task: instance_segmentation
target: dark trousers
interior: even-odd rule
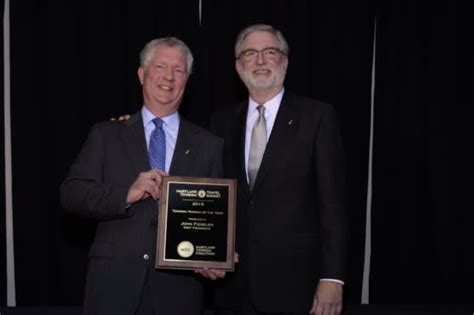
[[[255,310],[243,310],[239,311],[221,310],[216,310],[214,314],[215,315],[308,315],[309,311],[306,313],[271,313],[261,312],[257,310],[253,309]]]
[[[150,265],[150,269],[146,277],[143,288],[140,302],[136,310],[133,314],[138,315],[202,315],[202,310],[203,298],[200,283],[192,276],[172,272],[160,273],[154,269],[154,265]],[[161,287],[157,284],[164,278],[172,287]]]
[[[151,299],[151,290],[149,285],[148,276],[147,274],[147,281],[145,281],[144,288],[143,288],[141,300],[137,310],[134,314],[137,315],[155,315],[154,310],[152,297]]]
[[[302,313],[300,312],[284,312],[270,313],[264,312],[257,310],[253,304],[248,297],[247,297],[244,302],[241,310],[239,311],[220,309],[215,310],[215,311],[214,315],[308,315],[310,311]]]

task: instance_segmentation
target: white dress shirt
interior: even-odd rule
[[[265,108],[264,114],[266,123],[266,130],[267,142],[270,137],[280,105],[283,96],[284,90],[283,88],[278,94],[268,101],[262,104]],[[248,163],[249,157],[250,144],[252,132],[253,127],[259,115],[257,108],[258,104],[249,96],[248,108],[247,115],[246,125],[245,144],[245,169],[248,170]],[[247,182],[248,180],[248,171],[247,172]]]

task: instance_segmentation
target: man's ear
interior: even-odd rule
[[[140,81],[141,85],[143,85],[144,75],[144,69],[143,67],[139,67],[137,71],[138,77]]]
[[[284,58],[283,62],[285,71],[287,71],[289,61],[287,56],[284,56]]]
[[[238,74],[239,72],[239,75],[242,68],[239,60],[239,59],[236,59],[235,62],[235,68]]]

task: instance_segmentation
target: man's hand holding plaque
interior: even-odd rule
[[[155,200],[160,199],[161,193],[161,186],[163,177],[168,175],[167,173],[159,169],[155,168],[145,172],[141,172],[132,184],[128,191],[127,200],[127,204],[131,204],[136,202],[150,197]]]
[[[219,278],[224,278],[226,273],[226,271],[213,269],[205,268],[201,269],[195,270],[196,273],[198,273],[204,277],[213,280],[215,280]],[[235,252],[234,255],[234,263],[238,263],[239,257],[238,253]]]

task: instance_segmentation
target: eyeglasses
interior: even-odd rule
[[[252,49],[248,49],[244,50],[239,54],[238,58],[241,58],[246,61],[253,61],[257,60],[259,52],[265,60],[274,60],[278,59],[281,55],[286,55],[281,50],[275,47],[269,47],[261,50]]]

